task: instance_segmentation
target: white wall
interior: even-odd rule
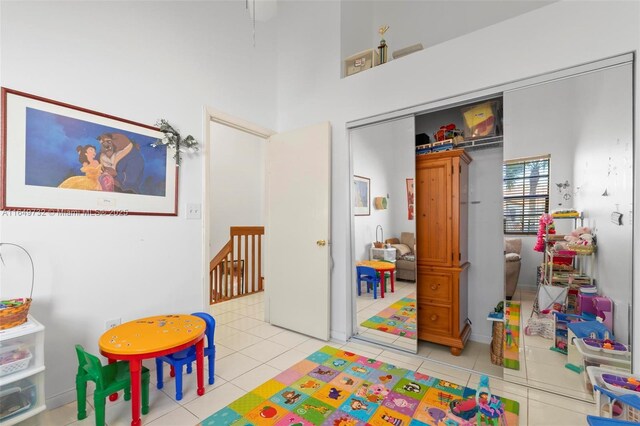
[[[384,25],[390,26],[384,37],[388,47],[388,60],[392,60],[393,51],[419,43],[425,48],[468,34],[481,28],[486,27],[551,3],[551,1],[517,1],[513,2],[497,1],[410,1],[341,1],[342,29],[341,33],[342,59],[365,49],[377,49],[381,38],[377,30]],[[478,63],[489,59],[497,52],[492,48],[479,46],[465,51],[466,60],[471,63]]]
[[[632,109],[632,66],[626,65],[516,91],[505,94],[504,120],[505,124],[505,159],[550,154],[550,209],[573,207],[584,213],[586,226],[590,226],[598,237],[598,246],[593,274],[601,293],[612,298],[615,304],[614,313],[615,335],[620,341],[627,342],[629,334],[629,306],[631,297],[632,227],[629,221],[633,208]],[[523,237],[522,264],[519,285],[530,286],[535,284],[536,267],[541,264],[542,254],[533,250],[536,240],[535,236]],[[557,233],[569,233],[574,227],[573,221],[556,219]],[[569,181],[572,199],[563,200],[555,184]],[[609,222],[612,211],[622,212],[627,219],[621,227]],[[605,188],[610,195],[602,197]]]
[[[632,65],[625,66],[586,75],[573,82],[576,103],[573,110],[574,136],[576,143],[574,173],[574,181],[578,189],[574,197],[574,206],[586,214],[585,224],[591,227],[598,238],[595,274],[600,292],[614,300],[614,333],[617,340],[628,344],[632,281],[631,262],[633,228],[630,219],[633,208],[633,113],[632,94],[629,89],[632,85]],[[623,213],[623,225],[619,226],[611,222],[610,217],[613,212]],[[602,197],[605,188],[609,196]]]
[[[257,23],[257,47],[253,48],[251,22],[242,2],[4,2],[0,4],[1,18],[0,75],[4,86],[148,124],[162,117],[203,143],[203,106],[207,105],[269,128],[276,128],[276,73],[274,57],[277,46],[273,22]],[[0,241],[20,243],[30,251],[36,264],[36,282],[31,313],[46,326],[45,352],[47,405],[51,408],[74,399],[74,376],[77,366],[72,345],[80,343],[93,353],[98,353],[97,342],[107,320],[121,317],[123,321],[164,312],[192,312],[205,308],[201,252],[203,221],[185,219],[185,203],[202,203],[202,159],[190,156],[180,168],[179,217],[18,217],[0,214]]]
[[[210,239],[210,251],[212,256],[216,255],[219,251],[230,239],[229,228],[233,226],[264,226],[264,174],[266,141],[258,137],[227,126],[212,122],[210,126],[211,130],[211,147],[210,156],[211,190],[210,222],[211,226]]]
[[[354,228],[355,242],[354,251],[356,260],[364,260],[369,258],[369,250],[372,242],[376,240],[376,229],[378,225],[382,226],[384,235],[382,239],[399,238],[401,232],[415,232],[415,221],[408,221],[406,191],[406,178],[414,178],[415,170],[413,117],[352,130],[350,134],[352,149],[354,175],[370,178],[371,204],[371,216],[354,216]],[[388,196],[388,208],[379,210],[373,206],[373,197]],[[377,238],[381,238],[379,230]]]
[[[473,33],[432,47],[404,58],[345,79],[339,79],[341,65],[339,33],[340,29],[340,5],[336,2],[289,2],[279,4],[278,49],[278,109],[281,113],[278,118],[280,129],[294,128],[329,119],[332,124],[332,255],[334,262],[332,273],[332,302],[331,325],[333,337],[343,337],[350,334],[352,324],[348,314],[349,286],[351,281],[349,227],[349,189],[351,184],[345,126],[348,121],[440,99],[636,50],[640,45],[640,5],[636,2],[616,2],[561,1]],[[494,53],[470,70],[467,52],[471,46],[488,46]],[[640,255],[635,254],[634,266],[640,265]]]

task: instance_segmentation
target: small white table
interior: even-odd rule
[[[396,249],[392,247],[393,248],[380,248],[370,247],[370,260],[382,260],[395,262],[396,258]]]

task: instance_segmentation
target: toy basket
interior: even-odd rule
[[[599,386],[595,385],[594,392],[599,394],[596,398],[599,414],[607,418],[612,418],[636,423],[640,422],[640,398],[636,395],[622,394],[620,395],[605,389]]]
[[[544,338],[549,339],[553,339],[555,335],[555,327],[553,318],[540,316],[540,317],[532,317],[528,321],[525,330],[525,334],[530,336],[534,335],[538,335]]]
[[[504,322],[500,321],[494,321],[493,324],[493,328],[492,332],[493,336],[490,351],[491,360],[492,364],[502,366],[503,364],[503,344],[504,326]]]
[[[567,247],[572,251],[579,255],[589,255],[594,253],[596,249],[596,245],[580,245],[568,244]]]
[[[0,243],[0,247],[4,245],[16,247],[25,252],[29,259],[31,268],[31,288],[29,298],[25,298],[22,304],[18,306],[12,306],[0,309],[0,330],[11,328],[22,324],[27,321],[27,318],[32,299],[34,280],[35,273],[33,260],[27,250],[19,245],[11,243]],[[0,252],[0,260],[3,265],[5,263]]]

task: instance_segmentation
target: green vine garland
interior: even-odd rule
[[[173,157],[176,161],[176,164],[179,166],[181,162],[181,153],[194,153],[199,150],[198,143],[193,136],[189,135],[183,139],[177,129],[175,128],[164,119],[159,119],[155,124],[164,135],[163,139],[157,139],[153,144],[152,142],[151,147],[155,148],[159,146],[165,146],[174,149],[175,153]]]

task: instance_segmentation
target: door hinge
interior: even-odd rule
[[[461,164],[459,167],[459,172],[461,175]]]
[[[461,260],[461,253],[459,253],[459,260]]]

